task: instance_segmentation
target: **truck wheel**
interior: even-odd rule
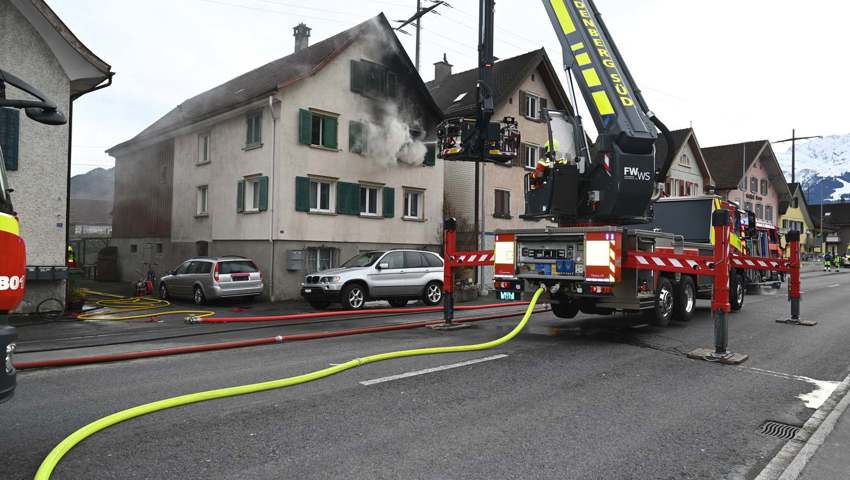
[[[578,314],[579,310],[579,303],[574,301],[562,301],[559,303],[551,303],[551,307],[552,311],[556,317],[569,319],[573,318]]]
[[[692,319],[695,307],[696,293],[695,285],[692,277],[687,276],[683,276],[680,281],[674,287],[674,320],[682,322],[686,322]]]
[[[743,305],[745,294],[744,278],[739,274],[735,273],[730,276],[729,301],[731,311],[740,311]]]
[[[672,283],[668,277],[661,277],[657,289],[654,307],[644,311],[644,317],[647,322],[653,326],[666,327],[670,323],[673,316],[674,308],[674,291]]]

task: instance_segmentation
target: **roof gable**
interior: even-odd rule
[[[768,173],[768,177],[778,195],[780,213],[784,213],[791,199],[791,194],[783,172],[774,153],[769,141],[765,140],[754,141],[706,148],[702,149],[706,162],[719,190],[726,190],[737,189],[745,171],[742,165],[748,170],[756,160],[761,160]]]
[[[701,149],[696,138],[695,132],[691,127],[684,129],[670,131],[673,143],[674,163],[676,158],[688,144],[696,157],[696,162],[702,176],[710,185],[714,181],[707,165]],[[663,159],[667,158],[667,141],[663,135],[659,135],[655,141],[656,153],[656,159]]]

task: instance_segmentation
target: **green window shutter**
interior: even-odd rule
[[[338,118],[327,116],[322,118],[322,128],[323,132],[322,145],[328,148],[337,149],[338,147],[337,135],[338,125]]]
[[[259,187],[259,200],[258,211],[264,211],[268,210],[268,204],[269,182],[269,176],[263,176],[258,179]]]
[[[432,144],[428,144],[426,147],[426,153],[424,158],[423,165],[428,166],[435,166],[436,160],[436,145]]]
[[[337,198],[336,213],[350,215],[359,215],[360,211],[360,204],[359,206],[360,197],[359,193],[360,189],[360,184],[344,182],[337,182]]]
[[[312,130],[311,132],[312,119],[312,115],[310,111],[305,109],[299,109],[299,144],[309,145],[311,144]]]
[[[245,198],[245,186],[246,182],[244,180],[240,180],[237,184],[237,212],[244,212],[245,210],[244,202]]]
[[[2,156],[5,162],[5,168],[10,171],[18,169],[19,139],[20,113],[18,109],[6,108],[0,108],[0,149],[2,149]]]
[[[309,212],[310,210],[309,200],[310,186],[310,179],[307,177],[295,177],[295,207],[296,211],[305,212]]]
[[[349,121],[349,151],[353,153],[362,154],[366,152],[366,145],[365,126],[363,123],[355,121]]]
[[[367,84],[366,79],[366,66],[364,62],[355,60],[351,60],[351,74],[350,87],[352,92],[360,93],[364,92]]]
[[[388,218],[394,217],[394,188],[388,187],[383,187],[383,203],[382,207],[383,213],[383,217]]]

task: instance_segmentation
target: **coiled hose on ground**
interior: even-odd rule
[[[503,344],[515,337],[526,325],[540,296],[545,290],[541,287],[535,292],[521,321],[507,334],[500,338],[483,343],[445,347],[433,347],[398,351],[372,355],[354,359],[344,363],[301,375],[252,384],[216,389],[169,398],[123,410],[97,420],[79,429],[67,437],[52,450],[43,461],[36,473],[35,480],[48,480],[59,462],[73,447],[94,434],[111,426],[134,418],[170,408],[206,401],[288,387],[316,380],[337,374],[347,370],[371,363],[392,359],[416,356],[475,351],[493,348]]]
[[[165,300],[148,297],[128,297],[84,289],[84,295],[106,297],[106,299],[96,301],[95,305],[99,307],[96,312],[78,314],[77,319],[82,320],[116,321],[146,318],[157,316],[182,314],[196,318],[202,318],[212,316],[216,312],[205,310],[172,310],[155,313],[154,312],[129,314],[129,313],[168,307],[172,304]],[[99,311],[103,308],[109,311]]]

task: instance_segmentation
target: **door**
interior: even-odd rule
[[[188,297],[191,293],[187,286],[188,278],[187,273],[191,263],[187,261],[180,265],[176,270],[170,281],[166,284],[171,295],[178,297]]]
[[[189,296],[193,295],[195,285],[200,283],[205,287],[209,287],[209,282],[204,282],[204,277],[210,277],[209,272],[209,263],[201,261],[192,261],[189,266],[186,272],[182,277],[181,282],[185,287],[186,295]],[[210,292],[205,288],[204,291],[205,295]],[[206,275],[203,273],[206,269]]]
[[[405,286],[405,295],[421,295],[425,286],[430,268],[427,261],[421,252],[415,251],[405,251],[404,256],[405,262],[404,266]]]
[[[378,261],[370,274],[370,297],[382,297],[405,296],[404,252],[398,251],[393,251],[386,254]]]

